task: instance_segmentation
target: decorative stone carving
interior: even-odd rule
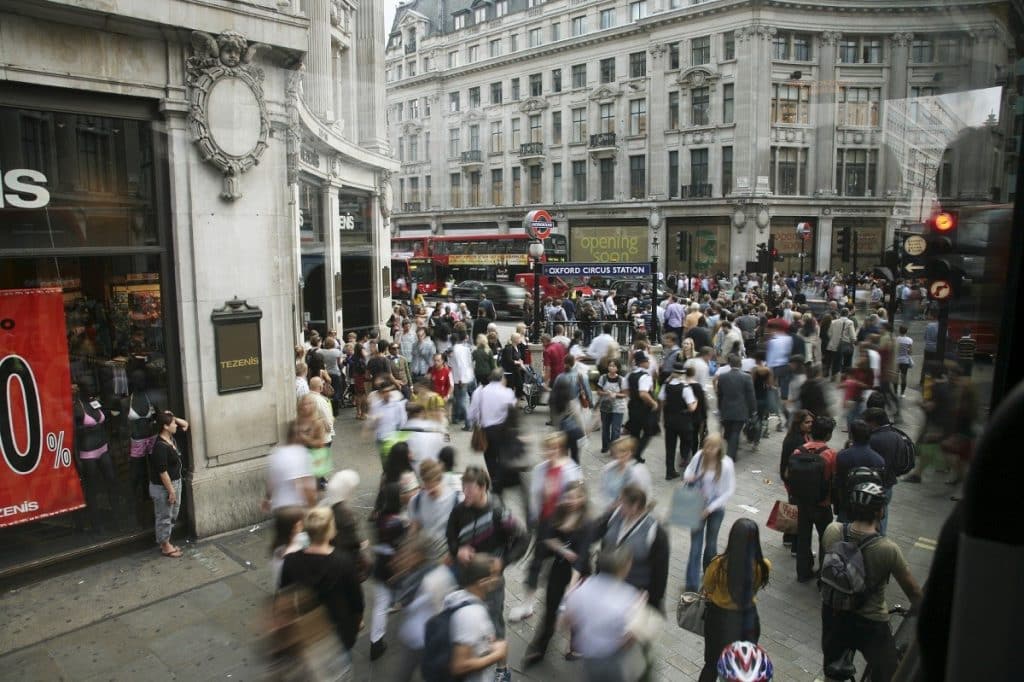
[[[520,111],[524,113],[531,113],[543,111],[549,107],[549,103],[543,97],[529,97],[520,104]]]
[[[389,226],[393,208],[393,198],[391,184],[391,171],[383,171],[381,174],[381,182],[378,191],[378,200],[380,213],[386,227]]]
[[[649,49],[650,56],[655,59],[660,59],[667,49],[666,45],[662,43],[652,45]]]
[[[753,37],[756,33],[756,25],[750,25],[748,26],[743,26],[735,30],[735,35],[737,42],[744,42]]]
[[[228,30],[216,37],[199,31],[192,32],[192,43],[195,54],[186,60],[189,107],[188,128],[204,161],[218,169],[223,175],[222,198],[231,202],[241,197],[240,176],[258,164],[268,145],[270,126],[262,85],[264,72],[250,63],[261,45],[249,42],[239,33]]]
[[[773,38],[777,33],[777,28],[758,24],[755,27],[756,34],[763,40]]]
[[[590,99],[599,102],[613,100],[621,95],[621,91],[619,89],[606,85],[602,85],[595,90],[590,96]]]
[[[737,41],[742,42],[757,37],[763,40],[774,37],[777,33],[777,28],[757,23],[741,27],[736,30],[736,37]]]
[[[824,31],[820,37],[822,44],[831,46],[835,46],[842,37],[841,32],[828,31]]]
[[[298,183],[300,154],[301,150],[301,125],[298,107],[299,100],[301,96],[303,78],[300,64],[300,68],[289,75],[286,87],[286,105],[288,117],[288,125],[286,136],[287,181],[289,185]]]
[[[907,32],[898,32],[892,35],[893,44],[898,47],[905,47],[909,46],[913,39],[913,33]]]
[[[680,73],[677,78],[677,82],[682,86],[692,88],[697,88],[711,85],[715,81],[719,78],[719,74],[713,72],[703,67],[694,67]]]

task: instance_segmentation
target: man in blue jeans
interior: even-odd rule
[[[738,460],[738,451],[740,435],[745,423],[756,415],[757,407],[752,378],[745,372],[741,371],[741,361],[738,355],[730,353],[727,359],[732,370],[717,377],[717,393],[719,414],[727,446],[727,453],[734,462]]]

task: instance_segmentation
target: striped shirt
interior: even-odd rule
[[[973,337],[967,336],[963,336],[957,343],[957,356],[959,360],[973,360],[977,345],[976,341]]]

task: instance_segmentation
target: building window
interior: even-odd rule
[[[551,74],[551,78],[552,92],[556,93],[560,93],[562,90],[562,71],[560,68],[552,70]]]
[[[883,62],[884,56],[884,43],[881,37],[875,36],[854,36],[839,41],[837,49],[839,63],[850,63],[879,64]]]
[[[521,205],[521,168],[515,165],[512,169],[512,205]]]
[[[416,74],[416,61],[411,61],[407,63],[407,67],[408,77],[414,77]]]
[[[541,97],[543,88],[542,81],[542,74],[531,74],[529,77],[529,89],[531,97]]]
[[[551,42],[556,42],[560,40],[560,30],[561,24],[556,22],[556,23],[551,24],[550,31]]]
[[[539,204],[542,200],[542,167],[538,165],[529,166],[529,203],[534,204]]]
[[[571,141],[574,143],[582,143],[586,141],[587,131],[586,108],[576,108],[572,110],[572,136]]]
[[[501,56],[501,39],[494,39],[489,42],[489,56],[493,58]]]
[[[419,178],[415,177],[409,179],[409,200],[414,203],[420,202],[419,182]]]
[[[630,78],[641,78],[646,76],[647,54],[646,52],[636,52],[629,55],[630,73]]]
[[[448,56],[447,60],[448,68],[454,68],[458,67],[459,63],[459,55],[458,51],[453,50],[448,52]]]
[[[401,122],[403,119],[404,106],[402,102],[400,102],[395,105],[395,116],[397,122]]]
[[[399,205],[404,205],[407,197],[405,189],[405,179],[399,178]]]
[[[694,149],[690,150],[690,170],[691,186],[704,186],[709,184],[708,163],[708,149]],[[710,196],[709,192],[703,196]]]
[[[562,142],[562,113],[559,109],[558,111],[553,111],[551,115],[552,125],[552,145],[560,145]]]
[[[952,150],[948,149],[943,152],[939,174],[936,179],[936,194],[940,197],[952,197],[953,163]]]
[[[709,125],[710,96],[710,87],[701,87],[691,89],[691,125],[696,126]]]
[[[461,208],[461,173],[452,173],[450,176],[450,204],[452,208]]]
[[[497,18],[504,16],[508,13],[508,0],[497,0],[494,5],[494,16]]]
[[[511,79],[511,97],[512,101],[518,101],[521,99],[520,86],[520,81],[518,77]]]
[[[646,187],[645,156],[641,155],[629,156],[630,168],[630,197],[640,199],[647,197]]]
[[[449,93],[449,112],[456,112],[460,111],[460,92]]]
[[[428,175],[424,177],[424,207],[429,209],[432,205],[432,177]]]
[[[460,130],[457,128],[449,128],[449,159],[457,159],[462,152],[462,141],[459,139],[460,135]]]
[[[839,194],[845,196],[871,196],[876,182],[877,150],[847,149],[839,148],[837,152],[836,179]]]
[[[691,39],[691,66],[698,65],[702,65],[710,63],[710,36],[702,36]]]
[[[543,131],[541,118],[540,114],[530,115],[528,120],[530,133],[530,142],[539,143],[543,143]]]
[[[866,127],[867,126],[877,127],[879,123],[880,105],[880,88],[865,88],[845,87],[840,89],[838,101],[838,112],[837,123],[841,125]]]
[[[469,107],[472,109],[481,107],[481,94],[479,85],[469,89]]]
[[[490,104],[501,104],[503,97],[503,86],[502,82],[496,82],[490,84]]]
[[[552,199],[553,203],[558,203],[562,202],[562,163],[552,163]]]
[[[802,86],[779,84],[772,85],[771,120],[774,123],[799,124],[807,124],[809,120],[809,99],[810,91],[808,86]]]
[[[503,192],[503,169],[491,169],[491,204],[495,206],[502,206],[504,201]]]
[[[679,91],[672,91],[668,93],[668,130],[675,130],[679,129],[680,121]]]
[[[572,168],[573,201],[585,201],[587,197],[586,186],[586,161],[572,161]]]
[[[615,9],[613,8],[601,10],[600,15],[600,29],[608,29],[614,27],[616,23],[615,18]]]
[[[586,32],[586,16],[584,15],[572,17],[571,21],[572,35],[575,36],[583,36]]]
[[[679,151],[670,151],[668,154],[668,167],[669,171],[668,180],[668,194],[669,198],[677,198],[680,192],[679,169]]]
[[[490,142],[489,151],[492,153],[502,153],[504,150],[503,126],[501,121],[492,121],[490,124]]]
[[[408,151],[408,161],[418,161],[418,157],[419,135],[414,135],[409,138]]]
[[[399,63],[396,67],[396,79],[400,81],[403,77],[403,65]]]
[[[727,61],[735,59],[735,31],[730,31],[723,34],[723,59]]]
[[[772,41],[772,53],[773,59],[782,60],[812,61],[811,37],[807,34],[784,31],[776,34]]]
[[[921,101],[919,98],[938,96],[939,92],[938,88],[931,86],[915,86],[911,88],[911,96],[909,104],[909,117],[913,122],[921,123],[931,118],[928,109],[930,103]]]
[[[669,70],[680,69],[680,52],[679,43],[671,43],[669,46]]]
[[[734,84],[730,83],[723,84],[722,95],[722,122],[728,124],[734,122]]]
[[[935,59],[937,63],[944,64],[952,64],[959,63],[961,59],[961,46],[960,39],[955,37],[939,37],[935,42]]]
[[[480,144],[480,128],[478,124],[469,125],[469,150],[478,151],[481,149]]]
[[[454,30],[458,31],[466,27],[466,13],[462,12],[454,17]]]
[[[518,51],[519,47],[518,40],[518,34],[510,34],[509,40],[510,52],[514,53]]]
[[[629,3],[630,17],[631,21],[635,22],[645,18],[647,15],[647,0],[637,0]]]
[[[606,158],[602,158],[599,163],[600,185],[600,200],[611,200],[615,198],[614,183],[614,173],[615,167],[614,159]]]
[[[475,171],[470,173],[469,174],[469,187],[468,206],[473,207],[477,207],[481,205],[481,171]]]
[[[467,63],[474,63],[479,60],[479,45],[470,45],[467,50]]]
[[[722,148],[721,181],[721,190],[722,196],[726,196],[731,193],[733,184],[733,147],[727,146]]]
[[[932,40],[929,38],[913,38],[911,45],[911,62],[921,64],[931,64],[934,60],[934,53]]]
[[[533,47],[539,47],[542,43],[542,32],[540,28],[533,28],[528,31],[528,46],[532,48]]]
[[[511,119],[511,148],[514,153],[519,150],[522,141],[521,138],[521,118],[516,117]]]
[[[424,106],[424,117],[431,117],[431,98],[423,98]]]
[[[418,119],[420,116],[420,101],[416,99],[408,101],[409,113],[411,119]]]
[[[770,153],[770,160],[769,177],[770,189],[773,194],[784,196],[803,195],[807,194],[806,178],[807,148],[785,147],[772,147]]]
[[[612,83],[615,79],[615,57],[609,57],[611,58],[602,59],[599,64],[600,83]]]
[[[430,132],[424,132],[424,147],[425,151],[428,155],[431,153],[430,140]]]
[[[406,147],[405,142],[405,138],[400,135],[397,139],[397,155],[400,162],[405,162],[405,149]]]
[[[581,88],[586,87],[587,81],[587,64],[578,64],[572,66],[572,88]]]
[[[474,23],[479,24],[484,23],[487,18],[487,10],[486,6],[481,6],[476,9],[474,13]]]
[[[615,133],[614,105],[610,103],[605,103],[600,105],[599,110],[599,133]]]
[[[642,135],[646,133],[647,127],[647,120],[646,99],[630,100],[630,135]]]

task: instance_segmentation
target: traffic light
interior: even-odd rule
[[[963,273],[955,249],[954,239],[958,221],[956,214],[948,212],[937,212],[925,222],[926,230],[924,237],[927,244],[925,268],[925,275],[929,282],[929,290],[934,282],[947,282],[954,296],[961,291]]]
[[[837,247],[839,255],[839,259],[844,262],[851,260],[852,228],[848,227],[843,227],[836,233]]]
[[[762,272],[768,272],[770,263],[768,245],[764,242],[757,244],[757,257],[756,259],[759,266],[759,270]]]
[[[681,263],[687,260],[686,244],[687,245],[686,232],[681,231],[676,234],[676,253]]]
[[[779,254],[778,248],[775,245],[775,236],[769,236],[768,247],[768,253],[769,263],[780,262],[782,259]]]

